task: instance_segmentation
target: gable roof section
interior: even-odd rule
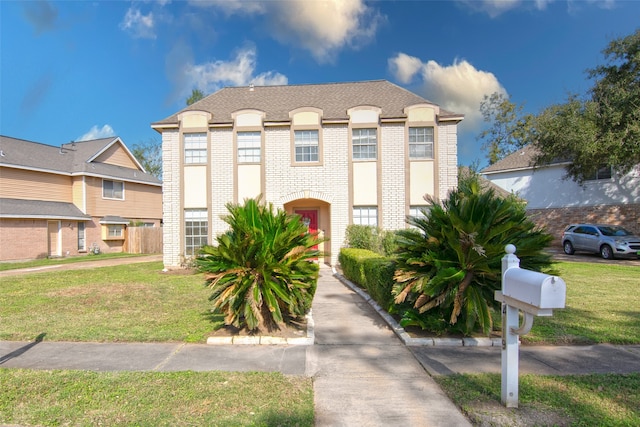
[[[532,169],[534,166],[534,158],[538,151],[531,145],[528,145],[523,148],[516,151],[510,154],[504,158],[484,169],[480,172],[488,174],[492,173],[526,169]]]
[[[53,146],[0,135],[0,166],[10,167],[73,176],[89,175],[142,183],[157,186],[161,185],[161,181],[146,172],[118,136],[88,141],[67,143],[60,146]],[[135,169],[94,161],[98,156],[114,144],[119,144],[135,162],[140,167]]]
[[[0,218],[33,219],[47,219],[70,220],[91,220],[90,216],[83,213],[72,203],[59,202],[35,200],[31,200],[4,198],[0,198]]]
[[[486,174],[531,169],[556,165],[565,165],[570,161],[566,160],[556,160],[544,165],[535,166],[535,158],[538,152],[538,150],[531,144],[529,144],[524,147],[514,152],[492,165],[482,170],[481,173]]]
[[[178,114],[188,111],[206,111],[212,114],[211,124],[228,124],[233,122],[232,112],[248,109],[264,111],[266,122],[290,122],[289,113],[294,110],[307,107],[322,109],[324,120],[348,120],[347,110],[359,106],[375,106],[381,109],[381,119],[399,119],[406,118],[404,111],[406,107],[418,104],[430,104],[437,107],[437,105],[407,90],[385,80],[372,81],[299,85],[226,87],[208,96],[175,114],[152,124],[155,129],[178,124]],[[440,109],[439,120],[463,120],[463,115]]]

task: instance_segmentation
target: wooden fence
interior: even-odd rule
[[[123,250],[128,253],[145,254],[155,254],[162,253],[163,247],[162,227],[134,227],[130,226],[126,228],[127,233]]]

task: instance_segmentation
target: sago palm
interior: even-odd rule
[[[551,264],[551,257],[543,251],[552,238],[527,218],[523,204],[513,196],[504,198],[496,196],[492,190],[482,190],[477,174],[462,176],[457,190],[450,193],[448,199],[439,204],[433,199],[428,200],[432,205],[425,213],[425,217],[409,217],[408,222],[415,227],[399,232],[398,264],[395,276],[396,284],[393,289],[396,304],[410,305],[405,314],[406,322],[415,324],[428,323],[419,317],[440,316],[449,324],[448,329],[468,334],[479,328],[487,334],[492,328],[491,308],[499,306],[494,300],[494,291],[501,288],[501,260],[505,253],[505,246],[510,243],[516,245],[522,267],[538,271],[548,269]]]
[[[319,266],[311,261],[320,255],[316,246],[319,242],[316,234],[311,234],[298,215],[291,215],[281,210],[274,212],[274,206],[262,204],[260,199],[248,199],[243,205],[227,204],[229,215],[224,218],[231,229],[216,238],[216,245],[202,247],[196,262],[200,270],[206,273],[205,277],[213,292],[210,298],[216,311],[225,314],[225,324],[254,331],[279,329],[283,323],[305,315],[310,308],[317,284]]]

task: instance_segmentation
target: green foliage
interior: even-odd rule
[[[504,94],[495,92],[489,96],[485,95],[480,105],[480,110],[483,116],[484,121],[490,124],[488,128],[484,129],[478,136],[478,140],[483,140],[482,149],[486,151],[489,164],[493,164],[515,151],[523,147],[529,143],[530,130],[532,122],[532,115],[522,115],[523,106],[514,104]]]
[[[551,236],[536,228],[535,224],[527,218],[523,204],[514,197],[502,198],[496,196],[492,190],[482,190],[477,174],[472,173],[460,177],[458,189],[450,193],[448,199],[440,202],[430,198],[432,206],[425,217],[410,217],[408,222],[418,230],[405,230],[400,232],[398,261],[393,292],[396,304],[409,303],[418,314],[436,315],[447,319],[452,328],[468,335],[479,328],[485,333],[489,333],[493,323],[491,310],[499,305],[494,300],[494,291],[501,288],[501,260],[505,253],[503,248],[510,243],[516,245],[522,268],[538,271],[546,270],[551,265],[551,257],[542,250],[553,240]]]
[[[640,163],[640,29],[625,38],[613,40],[603,52],[608,62],[588,71],[589,76],[596,80],[590,91],[590,96],[583,99],[572,93],[565,103],[548,107],[535,118],[533,129],[533,137],[539,153],[536,159],[537,165],[559,160],[570,160],[571,164],[567,166],[567,176],[580,183],[604,166],[611,167],[619,173],[627,173]]]
[[[393,298],[391,291],[393,284],[393,277],[395,270],[395,261],[365,249],[343,248],[340,252],[339,257],[339,261],[345,277],[351,281],[366,289],[369,295],[384,309],[389,311],[393,303]]]
[[[146,142],[133,145],[132,149],[132,153],[143,167],[146,172],[162,180],[163,163],[162,162],[162,143],[157,140],[153,139]]]
[[[210,298],[216,311],[225,314],[225,323],[240,328],[246,328],[251,331],[278,329],[281,324],[305,315],[310,308],[316,288],[319,266],[312,261],[320,255],[316,245],[320,242],[316,233],[311,234],[298,215],[290,215],[280,209],[275,213],[272,204],[265,205],[258,199],[247,199],[243,205],[227,203],[229,215],[224,218],[231,230],[217,237],[217,246],[204,246],[199,253],[196,263],[200,271],[205,272],[206,279],[213,292]]]
[[[397,248],[396,236],[394,231],[383,230],[377,227],[352,224],[347,226],[345,236],[346,244],[351,248],[366,249],[382,255],[388,256],[394,253]]]
[[[204,98],[204,94],[201,90],[194,88],[189,98],[186,99],[186,105],[189,106],[199,101]]]
[[[338,259],[344,276],[351,281],[363,287],[366,281],[364,274],[364,268],[363,266],[365,259],[372,258],[379,258],[382,256],[368,249],[350,248],[344,248],[340,251]]]

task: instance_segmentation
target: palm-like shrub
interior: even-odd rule
[[[319,266],[311,260],[321,255],[315,247],[319,243],[317,233],[311,234],[298,215],[291,215],[281,210],[275,212],[271,204],[265,205],[258,199],[247,199],[243,205],[227,204],[229,214],[224,219],[230,226],[230,230],[216,238],[217,245],[205,246],[200,250],[196,263],[200,271],[204,272],[208,285],[214,290],[210,298],[213,303],[214,311],[225,314],[225,324],[254,331],[279,329],[282,324],[305,315],[310,308],[317,284]]]
[[[551,256],[543,251],[553,238],[527,219],[523,203],[513,196],[504,198],[496,196],[492,190],[482,190],[478,175],[472,173],[461,177],[458,189],[450,193],[448,199],[440,203],[432,199],[427,200],[433,205],[425,213],[425,217],[409,217],[408,222],[416,228],[399,231],[397,263],[393,292],[396,304],[404,308],[404,324],[438,327],[451,331],[469,334],[479,329],[488,334],[493,325],[491,311],[500,305],[494,299],[494,291],[501,289],[501,260],[505,253],[505,246],[510,243],[515,244],[522,268],[538,271],[548,270],[551,264]]]

